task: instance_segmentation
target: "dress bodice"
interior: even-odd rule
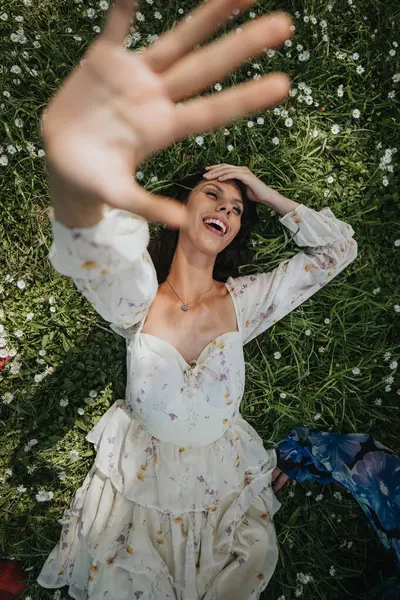
[[[146,317],[146,313],[142,318],[138,328],[127,346],[127,374],[126,407],[136,419],[140,421],[153,436],[163,441],[187,447],[205,446],[221,437],[234,421],[237,415],[244,390],[245,376],[245,367],[243,354],[242,335],[240,331],[229,331],[212,340],[203,350],[196,361],[187,362],[176,348],[163,339],[141,332]],[[237,312],[233,293],[231,295]]]

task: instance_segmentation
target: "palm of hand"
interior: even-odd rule
[[[125,172],[133,172],[146,156],[170,143],[173,137],[176,114],[176,106],[166,94],[160,77],[149,69],[139,55],[115,46],[100,38],[89,50],[83,64],[74,71],[47,108],[43,125],[44,136],[51,140],[52,162],[58,173],[69,179],[72,175],[69,169],[73,167],[73,176],[81,182],[82,190],[96,187],[100,194],[118,180],[118,176]],[[66,132],[61,137],[55,134],[61,130]]]

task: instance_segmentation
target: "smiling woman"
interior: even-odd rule
[[[195,189],[196,192],[201,191],[208,196],[213,197],[218,201],[222,198],[223,201],[230,202],[234,205],[233,210],[237,215],[241,216],[243,211],[243,202],[240,198],[230,197],[236,194],[235,187],[235,180],[230,180],[230,181],[218,186],[215,182],[208,182],[205,184],[199,184]],[[225,217],[225,210],[230,210],[224,206],[219,209],[218,214],[208,214],[202,218],[204,224],[208,224],[207,228],[213,233],[215,229],[222,236],[231,235],[232,230],[236,230],[235,224],[240,223],[237,219]]]
[[[207,179],[203,168],[170,190],[170,199],[148,193],[131,176],[146,158],[180,138],[219,127],[236,118],[270,108],[288,97],[289,81],[282,73],[272,73],[209,97],[197,97],[178,106],[176,102],[203,90],[253,57],[291,38],[292,18],[280,13],[261,17],[208,46],[196,48],[238,9],[248,7],[254,0],[213,0],[203,3],[193,14],[139,53],[123,48],[137,4],[135,0],[115,0],[103,33],[49,103],[43,128],[47,159],[59,185],[51,187],[53,198],[74,198],[74,210],[83,205],[98,209],[105,202],[111,210],[91,213],[82,227],[55,219],[49,259],[57,272],[70,277],[92,306],[126,342],[127,381],[123,398],[117,398],[85,437],[95,448],[95,460],[64,516],[60,539],[49,555],[37,580],[45,588],[68,586],[70,595],[78,600],[166,600],[257,599],[268,584],[279,558],[274,516],[281,504],[274,494],[285,480],[278,471],[276,448],[264,447],[262,438],[240,412],[245,390],[246,361],[243,347],[268,330],[323,288],[358,256],[353,228],[325,207],[318,211],[285,198],[279,203],[280,221],[292,234],[301,250],[272,269],[242,276],[239,271],[250,254],[247,246],[267,187],[243,166],[211,165]],[[166,223],[157,252],[149,244],[149,222]],[[277,380],[266,388],[265,403],[282,386]],[[354,481],[363,486],[368,478],[363,470]]]
[[[53,220],[54,241],[50,254],[51,263],[60,273],[71,276],[80,292],[127,342],[127,382],[125,398],[117,399],[85,438],[96,447],[96,459],[73,500],[59,543],[53,548],[37,580],[44,587],[60,587],[69,583],[69,591],[78,599],[109,597],[113,600],[136,597],[211,600],[215,598],[258,598],[272,576],[279,556],[273,516],[281,505],[274,494],[285,481],[279,474],[276,449],[264,447],[263,440],[239,412],[245,389],[244,346],[299,306],[328,283],[354,260],[358,251],[351,226],[337,218],[329,208],[316,211],[302,204],[279,221],[293,233],[297,244],[307,249],[280,263],[273,271],[232,277],[183,318],[178,301],[159,286],[155,269],[147,251],[149,236],[148,224],[139,216],[119,210],[109,211],[99,225],[90,228],[70,229]],[[188,211],[190,223],[178,245],[180,268],[176,275],[206,274],[209,278],[217,256],[233,244],[243,228],[242,215],[234,213],[239,186],[228,180],[223,186],[225,197],[207,197],[204,182],[189,189]],[[201,219],[207,213],[223,214],[231,226],[227,239],[207,232]],[[186,278],[191,286],[194,291],[198,279]],[[143,330],[150,325],[154,331]]]
[[[252,255],[249,248],[251,235],[258,222],[257,204],[248,199],[246,185],[237,179],[233,180],[236,189],[229,189],[228,196],[236,199],[240,198],[241,202],[235,202],[235,215],[240,216],[240,226],[236,236],[229,240],[229,244],[221,248],[216,257],[213,272],[213,278],[217,281],[226,282],[229,276],[235,277],[239,276],[239,266],[250,261]],[[193,173],[182,178],[169,187],[163,189],[160,193],[175,199],[179,202],[186,205],[189,201],[190,194],[196,190],[200,190],[211,199],[215,200],[215,208],[220,199],[225,185],[218,183],[205,182],[203,176],[205,172],[205,165],[200,161],[193,168]],[[156,270],[159,283],[163,282],[167,278],[179,239],[179,230],[163,227],[149,242],[148,250]],[[208,209],[202,210],[203,216],[216,212]],[[233,212],[229,217],[234,217]],[[239,210],[243,211],[240,215]]]
[[[193,168],[193,173],[182,178],[172,185],[161,190],[161,194],[175,199],[181,203],[187,205],[191,194],[195,191],[200,190],[210,198],[215,200],[215,208],[221,199],[232,200],[234,209],[230,217],[240,218],[240,226],[235,236],[229,239],[229,243],[218,249],[213,270],[213,279],[222,282],[226,282],[229,276],[235,277],[239,275],[239,265],[250,262],[252,255],[249,248],[251,235],[258,222],[258,204],[248,199],[246,185],[238,179],[230,180],[235,186],[227,186],[223,183],[206,181],[203,176],[206,172],[206,164],[199,160]],[[178,243],[179,231],[164,226],[159,233],[150,240],[148,250],[156,270],[159,283],[164,282],[168,275]],[[211,213],[217,216],[208,204],[208,209],[202,211],[202,217],[207,216]],[[225,219],[225,215],[218,214],[219,218]]]

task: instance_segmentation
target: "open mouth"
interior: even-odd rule
[[[217,236],[222,237],[225,235],[220,225],[219,225],[215,223],[205,223],[203,219],[203,223],[206,229],[215,235],[219,235]]]

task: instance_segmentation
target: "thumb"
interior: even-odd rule
[[[151,194],[129,177],[119,180],[118,187],[113,185],[105,202],[116,208],[120,208],[141,216],[149,222],[156,222],[163,223],[168,227],[174,229],[185,229],[188,224],[188,210],[186,206],[178,201],[165,196]]]

